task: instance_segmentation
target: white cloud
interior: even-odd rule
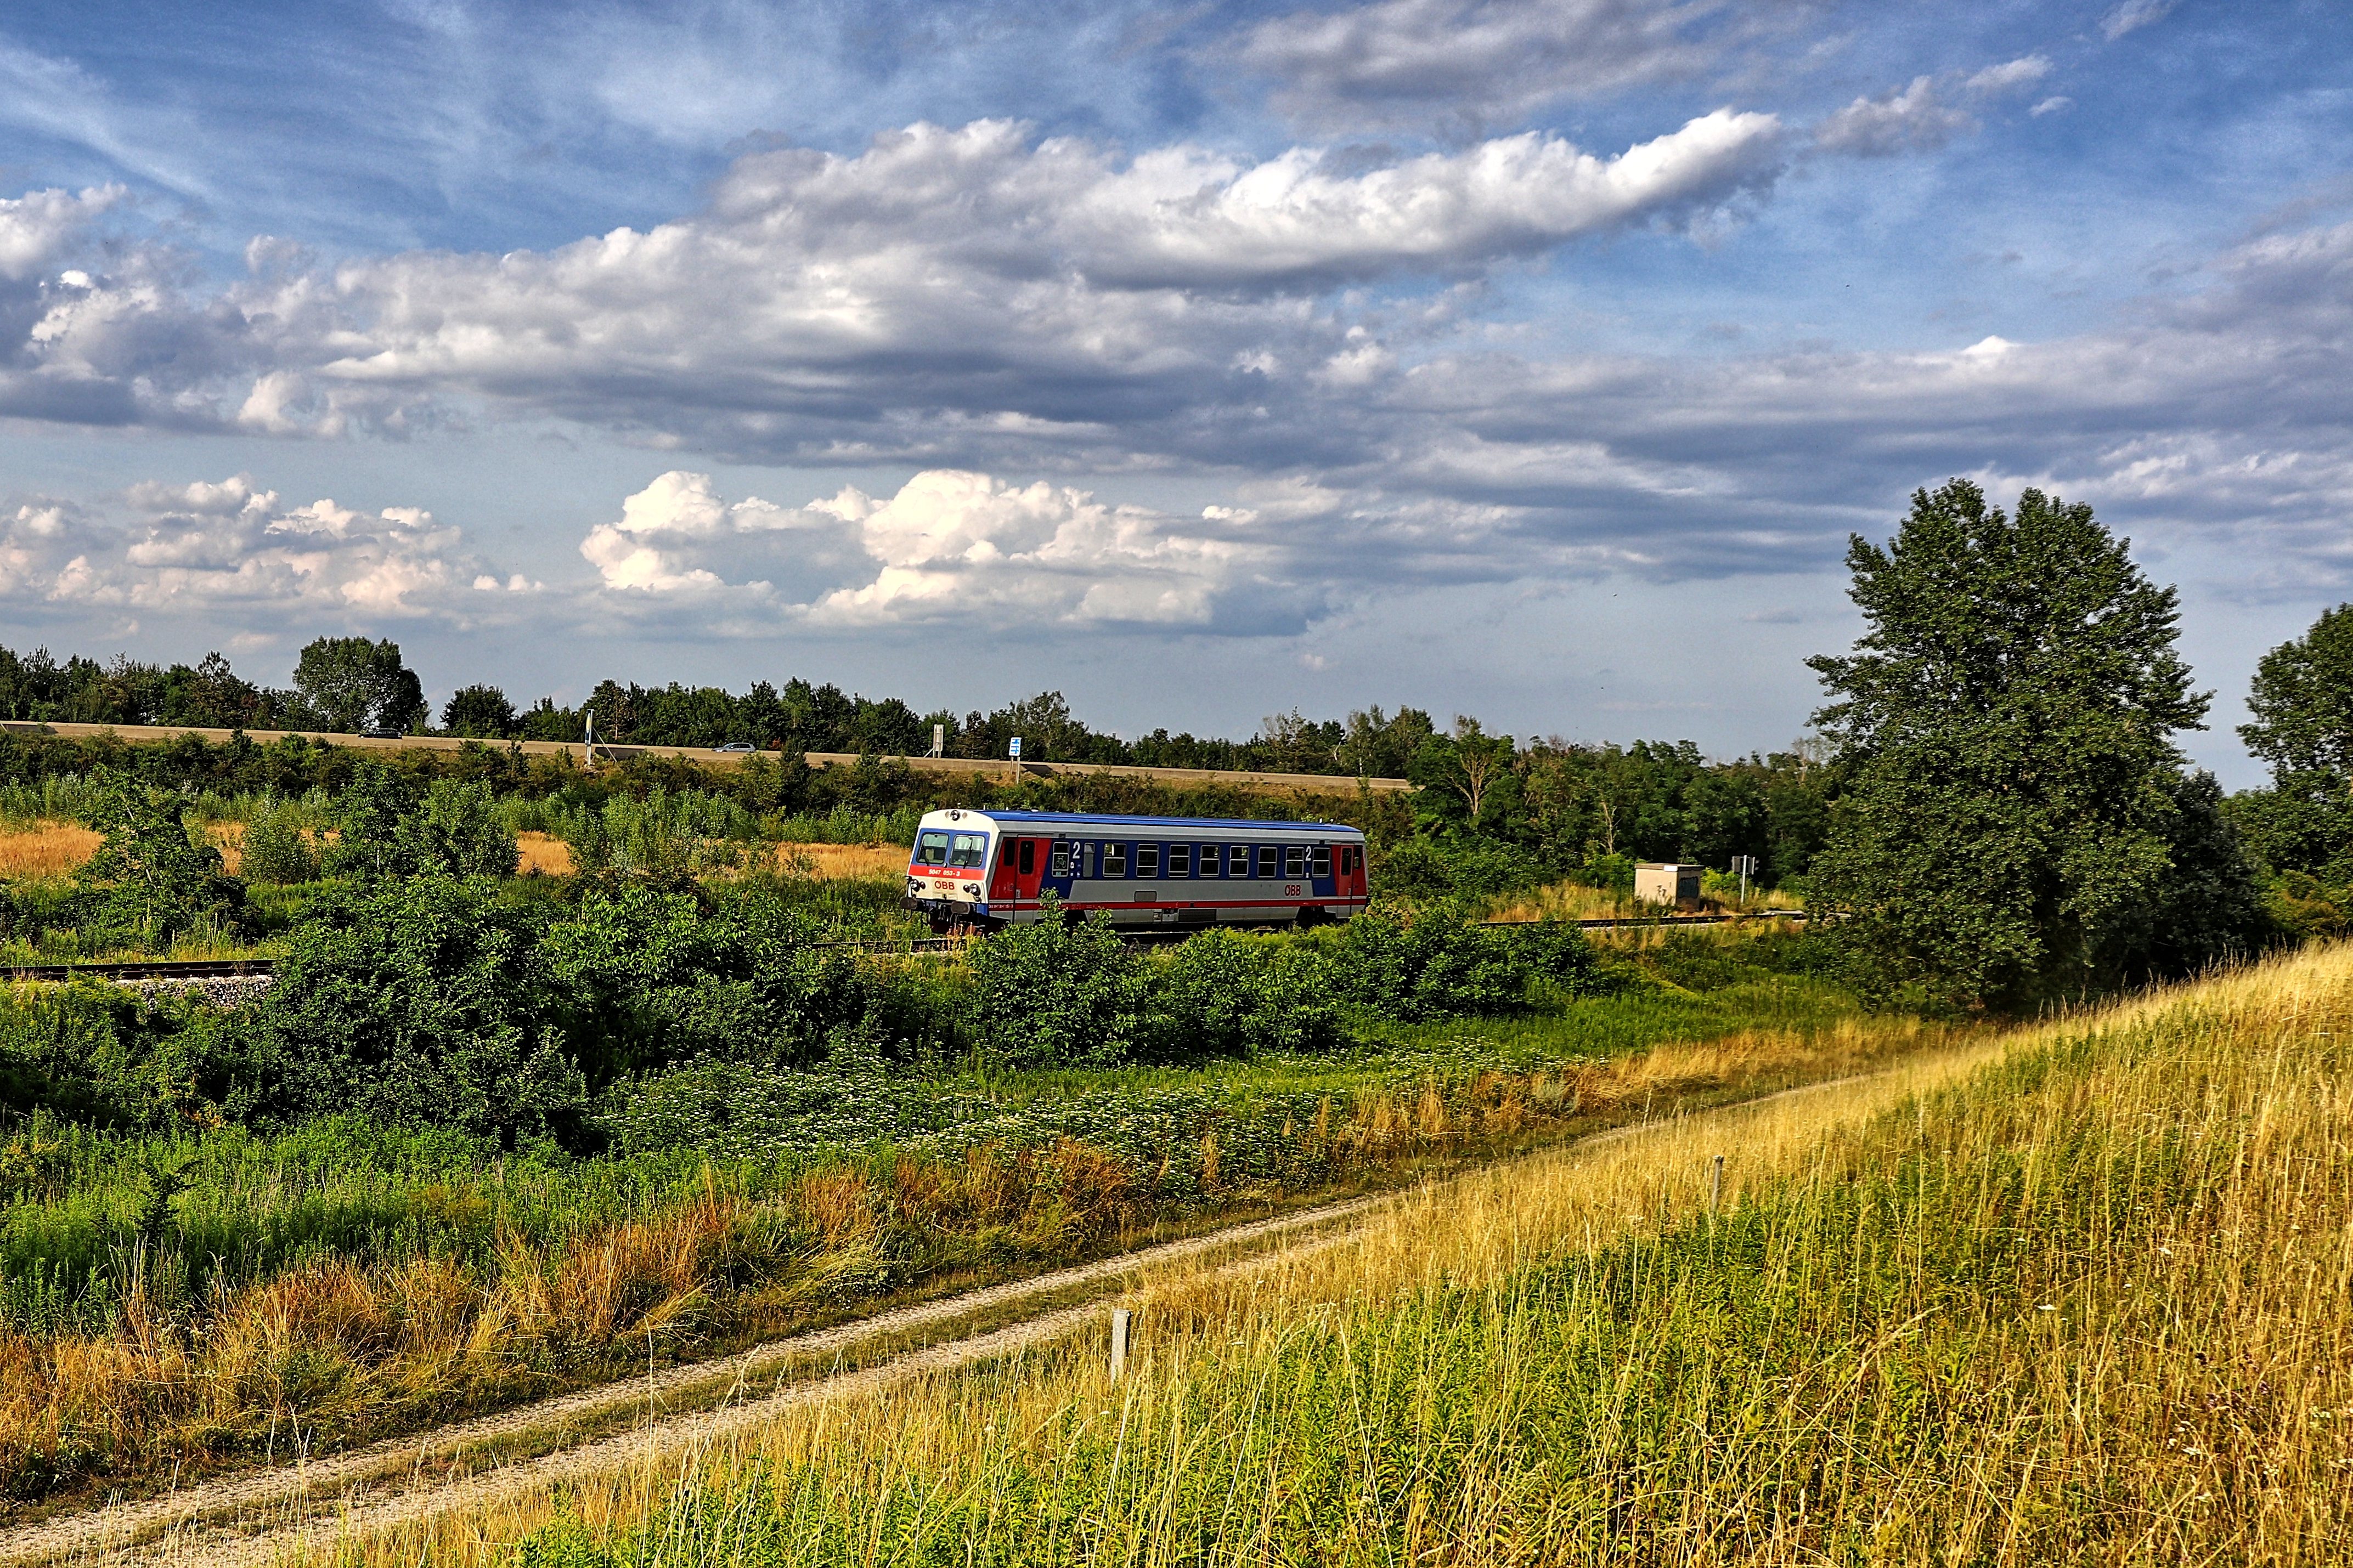
[[[944,625],[1007,631],[1111,624],[1204,631],[1293,596],[1279,579],[1279,552],[1254,539],[1249,519],[1188,521],[1040,481],[1022,486],[968,470],[919,472],[887,500],[849,489],[794,510],[753,498],[729,504],[705,475],[671,471],[624,502],[622,521],[598,525],[580,547],[623,604],[659,614],[700,615],[715,630],[776,629],[781,620],[836,628]],[[774,568],[787,558],[795,569],[787,582]]]
[[[2101,27],[2104,37],[2112,43],[2131,32],[2162,20],[2175,9],[2179,0],[2126,0],[2102,18]]]
[[[478,613],[480,605],[459,604],[459,585],[481,574],[459,533],[420,509],[395,507],[369,514],[324,500],[289,508],[243,473],[219,482],[137,484],[125,492],[129,519],[82,504],[35,499],[0,514],[0,599],[24,610],[44,605],[141,609],[164,615],[267,615],[304,623],[400,620]]]
[[[1983,68],[1969,76],[1963,84],[1964,90],[1981,96],[1995,96],[2032,85],[2046,77],[2052,68],[2052,62],[2042,55],[2030,55]]]
[[[189,298],[162,254],[118,244],[79,286],[49,283],[16,322],[18,370],[0,374],[0,412],[84,423],[133,423],[330,437],[369,428],[404,433],[501,408],[615,425],[649,442],[835,462],[895,458],[935,467],[1018,435],[1038,451],[1113,453],[1135,425],[1212,403],[1254,408],[1277,386],[1364,375],[1381,361],[1321,303],[1338,286],[1480,271],[1610,231],[1700,223],[1771,187],[1781,163],[1782,130],[1771,115],[1718,110],[1607,158],[1535,132],[1370,166],[1305,147],[1255,163],[1181,143],[1123,160],[1112,148],[992,121],[888,132],[854,157],[793,149],[745,155],[714,185],[708,210],[644,232],[625,228],[548,251],[488,256],[412,251],[322,268],[271,241],[254,246],[250,279],[215,300]],[[26,250],[53,265],[58,241]]]
[[[2073,107],[2074,100],[2070,97],[2063,95],[2053,95],[2039,101],[2030,110],[2030,116],[2037,118],[2062,111]]]
[[[1944,101],[1932,77],[1922,75],[1903,88],[1874,98],[1861,97],[1817,124],[1812,142],[1819,151],[1855,157],[1885,157],[1934,151],[1976,128],[1976,120],[1967,112]]]

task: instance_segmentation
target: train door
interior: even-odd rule
[[[1052,891],[1066,905],[1072,901],[1074,885],[1084,874],[1081,859],[1082,845],[1065,838],[1041,842],[1042,857],[1039,892]]]
[[[1018,840],[1015,861],[1015,897],[1025,905],[1034,905],[1039,896],[1048,871],[1051,845],[1049,839],[1025,837]]]
[[[1021,842],[1008,836],[999,837],[997,855],[988,884],[988,897],[991,903],[1008,903],[1017,897],[1018,877],[1018,847]]]
[[[1365,847],[1361,845],[1343,845],[1336,848],[1337,865],[1335,879],[1339,897],[1362,900],[1366,897]]]

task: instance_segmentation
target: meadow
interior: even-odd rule
[[[1178,1268],[1146,1281],[1126,1377],[1108,1383],[1102,1330],[976,1369],[919,1376],[792,1409],[748,1435],[654,1450],[556,1489],[524,1483],[375,1532],[321,1531],[310,1551],[342,1564],[630,1568],[709,1564],[1512,1563],[2343,1562],[2353,1556],[2353,1129],[2346,1078],[2353,950],[2339,945],[1995,1037],[1947,1041],[1872,1078],[1479,1170],[1430,1185],[1351,1237],[1245,1267]]]
[[[1914,1018],[1862,1016],[1834,985],[1764,967],[1746,947],[1687,940],[1606,996],[1555,997],[1500,1016],[1409,1023],[1366,1017],[1345,1048],[1182,1064],[1011,1067],[982,1054],[910,1066],[853,1057],[805,1071],[708,1059],[620,1089],[602,1102],[602,1153],[332,1117],[274,1132],[236,1123],[154,1133],[104,1130],[35,1113],[0,1148],[0,1473],[19,1500],[101,1479],[114,1487],[269,1455],[293,1440],[314,1453],[680,1358],[702,1356],[903,1299],[987,1282],[1327,1196],[1383,1186],[1649,1113],[1875,1066],[1944,1037]]]

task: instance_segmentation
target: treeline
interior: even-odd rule
[[[1330,776],[1334,796],[1354,796],[1356,777],[1404,777],[1418,786],[1412,796],[1315,806],[1370,830],[1403,892],[1487,894],[1571,875],[1626,890],[1637,860],[1694,860],[1722,869],[1737,855],[1756,858],[1765,887],[1802,877],[1828,822],[1823,769],[1801,751],[1711,763],[1691,742],[1594,745],[1489,735],[1477,719],[1458,717],[1442,729],[1422,710],[1374,708],[1326,721],[1274,714],[1245,742],[1155,731],[1131,743],[1089,728],[1051,691],[984,713],[919,712],[899,698],[874,700],[797,679],[744,690],[601,682],[578,709],[546,699],[519,710],[498,687],[469,685],[444,704],[439,733],[485,741],[580,739],[592,713],[600,740],[645,746],[755,745],[774,765],[707,774],[645,758],[592,775],[559,759],[522,758],[493,744],[459,754],[407,752],[398,764],[411,775],[487,780],[499,794],[580,798],[693,786],[738,796],[754,811],[890,813],[949,805],[1265,816],[1301,807],[1234,789],[1169,789],[1131,781],[1026,781],[1016,786],[914,773],[888,760],[929,751],[935,724],[950,757],[1002,758],[1018,735],[1026,759]],[[215,653],[193,668],[0,652],[0,717],[95,722],[341,731],[422,727],[421,684],[393,643],[322,637],[305,648],[289,690],[247,684]],[[192,738],[138,750],[34,738],[0,745],[0,783],[113,765],[158,786],[300,793],[344,788],[354,762],[347,752],[305,742],[206,746]],[[807,767],[808,752],[856,754],[855,769]]]

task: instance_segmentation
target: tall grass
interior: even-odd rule
[[[1265,1268],[1174,1273],[1149,1284],[1129,1380],[1106,1386],[1100,1334],[994,1366],[786,1409],[744,1436],[659,1450],[551,1496],[520,1488],[435,1520],[334,1544],[346,1563],[534,1564],[1319,1563],[2347,1562],[2353,1554],[2353,1109],[2347,1079],[2353,949],[2340,948],[2053,1025],[2000,1052],[1964,1049],[1894,1076],[1479,1174],[1440,1188],[1347,1245],[1302,1251]],[[1726,1155],[1722,1208],[1710,1210],[1712,1159]]]
[[[463,1140],[339,1125],[273,1142],[226,1130],[197,1144],[27,1128],[0,1152],[0,1174],[16,1192],[0,1237],[6,1284],[0,1307],[0,1468],[34,1493],[83,1474],[124,1478],[253,1451],[292,1423],[316,1449],[358,1441],[441,1412],[477,1408],[840,1312],[920,1283],[1031,1269],[1208,1215],[1383,1178],[1381,1173],[1633,1114],[1662,1099],[1875,1061],[1917,1039],[1916,1026],[1894,1023],[1809,1034],[1755,1031],[1710,1045],[1520,1065],[1472,1049],[1358,1064],[1350,1080],[1287,1085],[1271,1067],[1235,1082],[1103,1083],[1094,1094],[1014,1097],[947,1087],[888,1121],[893,1082],[879,1075],[834,1084],[783,1074],[773,1086],[719,1084],[757,1151],[720,1159],[660,1141],[623,1159],[513,1161]]]

